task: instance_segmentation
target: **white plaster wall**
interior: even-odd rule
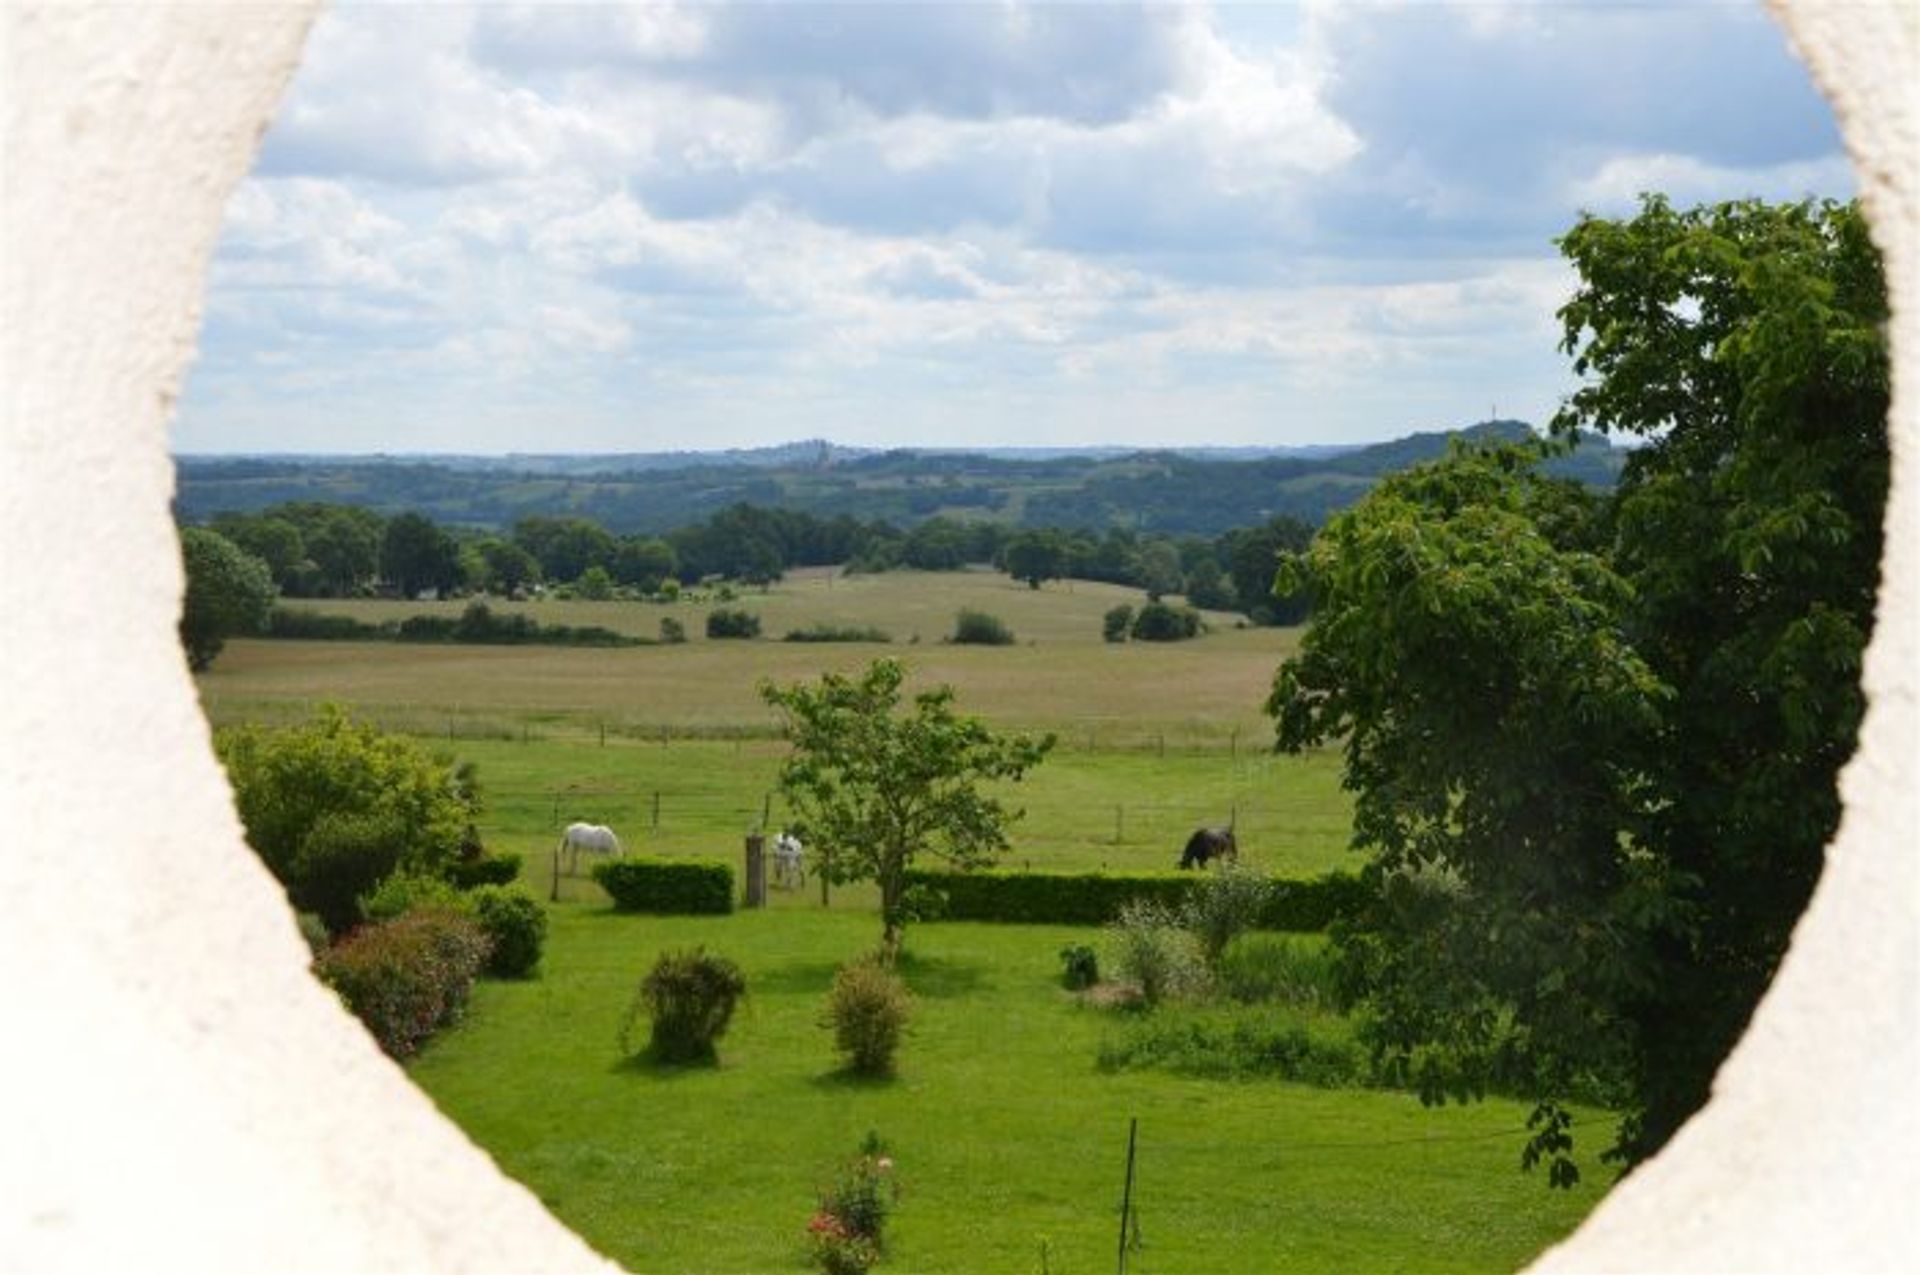
[[[168,516],[167,416],[197,330],[203,276],[227,193],[245,171],[312,16],[313,0],[280,6],[0,4],[0,393],[0,577],[9,592],[0,622],[0,1064],[0,1271],[540,1271],[611,1270],[438,1114],[305,972],[306,956],[272,882],[245,848],[172,630],[182,582]],[[1920,1261],[1915,1165],[1920,1159],[1920,901],[1912,845],[1920,820],[1920,500],[1916,485],[1916,109],[1920,8],[1913,3],[1801,4],[1792,21],[1858,156],[1901,310],[1886,589],[1866,678],[1873,705],[1844,783],[1849,809],[1828,870],[1781,977],[1718,1083],[1715,1103],[1537,1268],[1553,1272],[1615,1270],[1903,1270]],[[80,819],[117,830],[112,841],[75,847],[63,836]]]

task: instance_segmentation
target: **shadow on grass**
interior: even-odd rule
[[[817,1089],[844,1091],[854,1090],[877,1091],[889,1089],[898,1083],[898,1076],[895,1072],[877,1073],[857,1071],[850,1067],[842,1067],[835,1070],[813,1076],[808,1081],[809,1085]]]
[[[654,1080],[671,1081],[689,1076],[710,1073],[723,1070],[717,1051],[702,1057],[670,1057],[661,1055],[650,1045],[644,1049],[616,1060],[608,1070],[616,1074],[640,1075]]]
[[[938,957],[921,957],[909,950],[902,952],[896,963],[896,969],[914,995],[930,999],[946,999],[992,990],[995,986],[985,975],[982,967],[977,964]]]

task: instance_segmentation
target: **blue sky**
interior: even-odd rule
[[[860,446],[1273,445],[1374,440],[1503,414],[1543,421],[1571,385],[1553,314],[1572,284],[1551,242],[1581,212],[1627,214],[1642,189],[1687,202],[1736,197],[1850,196],[1854,188],[1831,116],[1777,30],[1752,3],[1035,5],[1034,3],[338,5],[321,20],[252,175],[232,199],[212,273],[205,330],[174,432],[179,451],[632,451],[759,446],[814,436]]]

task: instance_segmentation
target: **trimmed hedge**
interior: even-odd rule
[[[937,890],[947,896],[945,919],[1044,924],[1103,925],[1113,920],[1123,903],[1142,898],[1173,909],[1181,905],[1198,878],[1190,872],[1096,873],[1041,873],[994,870],[951,872],[915,869],[907,873],[909,883]],[[1336,919],[1356,914],[1368,898],[1362,882],[1351,874],[1335,872],[1311,879],[1276,878],[1257,928],[1292,931],[1321,931]]]
[[[597,863],[592,870],[593,879],[612,897],[616,911],[682,914],[715,914],[732,912],[734,904],[734,872],[729,863],[707,860],[647,860],[624,858]]]

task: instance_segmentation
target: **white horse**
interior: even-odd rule
[[[624,853],[619,839],[608,826],[574,822],[566,827],[556,853],[565,852],[568,856],[568,869],[570,873],[577,869],[581,852],[618,856]]]
[[[775,864],[774,883],[782,888],[797,889],[805,885],[804,850],[801,841],[789,831],[784,831],[774,840],[773,853]]]

